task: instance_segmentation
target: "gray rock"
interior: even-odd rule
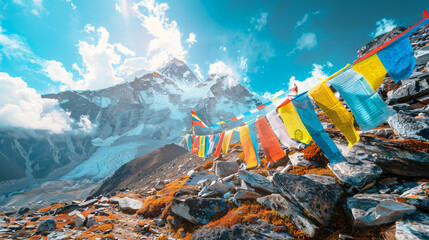
[[[61,231],[61,232],[59,231],[55,231],[47,235],[47,239],[50,240],[60,240],[64,239],[70,235],[70,232]]]
[[[18,210],[18,214],[21,215],[25,214],[26,213],[30,210],[28,207],[22,207]]]
[[[213,182],[213,180],[208,178],[209,179],[204,179],[199,181],[196,185],[196,187],[198,190],[202,190],[205,187],[209,185]]]
[[[304,175],[304,176],[288,174],[286,173],[280,174],[276,173],[273,178],[273,182],[289,200],[297,206],[300,206],[304,209],[321,224],[328,225],[338,200],[340,199],[343,193],[342,189],[335,179],[335,178],[327,176],[321,176],[313,174]]]
[[[395,236],[396,240],[407,240],[411,239],[416,240],[425,240],[429,239],[429,214],[418,212],[414,214],[406,217],[400,220],[396,221],[396,232]]]
[[[234,198],[237,200],[243,200],[252,199],[256,199],[260,197],[261,197],[261,195],[255,192],[248,191],[244,190],[240,190],[235,193]]]
[[[299,152],[291,155],[289,155],[290,162],[291,162],[293,166],[316,166],[318,165],[314,162],[312,162],[305,160],[303,152]]]
[[[14,230],[18,230],[22,228],[22,226],[17,224],[12,224],[14,225],[10,225],[9,224],[8,229]]]
[[[270,194],[273,193],[278,193],[278,190],[268,179],[261,175],[256,173],[250,172],[251,171],[240,170],[239,173],[240,178],[246,183],[250,185],[251,187]]]
[[[79,207],[84,208],[92,205],[98,201],[97,199],[93,199],[86,201],[78,204]]]
[[[133,199],[126,197],[122,198],[121,198],[118,200],[119,206],[122,212],[126,213],[130,213],[133,214],[137,212],[143,205],[143,204],[141,201]]]
[[[73,211],[67,214],[70,216],[77,215],[81,213],[80,211],[76,210]]]
[[[229,176],[230,175],[238,172],[239,168],[237,162],[233,161],[215,161],[213,164],[214,174],[221,178]]]
[[[109,199],[109,203],[117,204],[120,198],[121,197],[113,197]]]
[[[423,118],[415,118],[400,112],[390,117],[387,120],[391,128],[397,131],[402,137],[409,138],[413,138],[418,139],[424,141],[429,141],[429,125],[428,121]]]
[[[78,227],[82,227],[84,224],[86,219],[85,216],[81,215],[83,214],[78,214],[75,218],[75,226]]]
[[[217,179],[219,178],[215,175],[207,172],[195,172],[191,174],[187,180],[184,185],[197,185],[198,182],[205,179],[210,179],[213,181],[219,180]]]
[[[311,237],[314,237],[318,228],[317,226],[304,216],[299,208],[278,194],[274,194],[259,198],[256,200],[262,205],[270,208],[276,211],[281,215],[283,215],[287,217],[294,223],[297,228],[301,230],[307,234]]]
[[[42,221],[37,228],[36,232],[35,233],[37,234],[42,232],[51,231],[56,229],[56,221],[53,219],[48,219],[43,221]]]
[[[429,85],[426,79],[412,79],[415,81],[410,81],[397,89],[392,93],[388,96],[387,102],[388,104],[392,104],[398,102],[405,102],[423,95],[428,92],[429,88]]]
[[[103,196],[103,197],[100,198],[99,203],[106,203],[110,200],[108,198]]]
[[[158,191],[164,189],[166,185],[164,181],[160,180],[162,181],[157,181],[154,186],[154,188]]]
[[[347,153],[347,156],[355,156],[360,152],[365,152],[366,154],[364,160],[368,160],[373,162],[383,169],[383,173],[390,173],[402,176],[413,177],[429,177],[429,159],[429,153],[419,151],[405,150],[402,144],[387,141],[367,136],[361,136],[361,141],[357,142]]]
[[[419,185],[404,192],[400,197],[405,198],[408,204],[418,207],[429,209],[429,199],[428,195],[429,191],[429,184],[425,183],[420,183]]]
[[[88,228],[94,225],[100,224],[95,220],[97,219],[93,216],[89,217],[88,215],[88,221],[87,219],[86,227],[88,227]]]
[[[329,169],[342,181],[358,188],[363,187],[366,183],[378,178],[383,172],[381,168],[372,162],[363,160],[364,161],[360,161],[356,159],[351,158],[347,158],[347,162],[341,162],[334,165],[328,164]]]
[[[402,217],[412,214],[416,211],[416,207],[411,205],[399,202],[392,200],[384,200],[379,203],[375,208],[372,208],[367,211],[364,216],[357,218],[355,222],[355,226],[376,226],[384,224],[391,223]]]
[[[217,198],[207,199],[194,197],[190,197],[183,200],[181,199],[173,199],[171,206],[171,212],[193,223],[203,225],[207,224],[215,215],[219,216],[220,213],[227,210],[231,208],[230,204],[223,199]]]
[[[232,189],[232,186],[228,186],[226,183],[221,180],[218,180],[211,183],[211,184],[203,188],[199,194],[197,195],[200,197],[206,197],[221,196],[223,195],[231,189]]]

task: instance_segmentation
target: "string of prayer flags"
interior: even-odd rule
[[[326,131],[324,129],[315,111],[310,99],[306,93],[302,93],[292,100],[292,102],[298,114],[314,141],[319,147],[329,160],[330,164],[335,164],[346,160],[340,151]]]
[[[276,110],[274,110],[269,112],[266,116],[273,131],[276,135],[282,144],[286,146],[298,149],[300,146],[300,144],[291,139],[291,138],[287,130],[285,125],[280,118],[276,112]]]
[[[387,118],[394,114],[394,111],[390,109],[377,93],[373,93],[371,86],[363,76],[356,72],[353,68],[349,68],[341,74],[331,79],[329,82],[340,94],[348,105],[354,116],[362,131],[367,131],[379,125],[388,119]]]
[[[308,94],[316,103],[328,117],[337,128],[342,132],[349,143],[348,148],[350,149],[360,138],[354,126],[354,118],[352,114],[348,111],[336,97],[326,82],[324,82],[309,90]]]
[[[219,157],[221,153],[222,149],[223,140],[224,138],[225,132],[221,132],[219,135],[219,137],[218,141],[216,145],[214,154]]]
[[[273,162],[286,156],[286,155],[279,142],[274,132],[271,128],[266,118],[267,117],[261,117],[256,121],[256,125],[259,138],[267,159],[268,161]]]
[[[291,138],[295,139],[305,144],[309,144],[310,143],[312,139],[310,135],[304,126],[294,106],[291,102],[288,102],[288,103],[278,108],[279,110],[280,116],[282,119],[284,123]]]
[[[229,130],[225,132],[224,138],[222,144],[222,149],[223,153],[227,154],[229,149],[230,144],[234,133],[235,129],[231,129],[233,130]]]
[[[258,166],[259,162],[257,158],[257,152],[254,147],[250,131],[248,125],[244,125],[239,128],[240,137],[240,141],[242,145],[245,159],[243,160],[246,162],[247,168],[253,168]]]

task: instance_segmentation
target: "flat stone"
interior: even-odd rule
[[[103,196],[103,197],[100,198],[99,203],[106,203],[110,200],[108,198]]]
[[[269,194],[274,193],[278,193],[278,189],[272,184],[270,180],[259,174],[244,170],[240,170],[239,173],[240,178],[246,183],[250,185],[251,187],[261,191]]]
[[[166,186],[165,182],[161,180],[162,181],[157,181],[154,186],[154,188],[158,191],[164,189]]]
[[[109,199],[109,203],[117,204],[119,201],[120,197],[113,197]]]
[[[216,180],[218,181],[214,181],[209,185],[203,188],[198,194],[199,197],[210,197],[214,196],[223,195],[231,189],[231,186],[227,186],[222,180]]]
[[[36,229],[36,226],[34,225],[28,225],[24,227],[26,228],[24,229],[31,230]]]
[[[212,218],[229,209],[231,206],[226,200],[218,198],[207,199],[194,197],[189,197],[183,200],[181,199],[173,199],[171,206],[171,212],[187,220],[192,223],[197,224],[204,225],[210,222]]]
[[[418,119],[400,112],[388,118],[388,122],[391,128],[397,131],[400,136],[407,138],[413,138],[418,139],[424,141],[429,141],[429,122],[424,119],[418,118]]]
[[[341,186],[337,182],[335,178],[327,176],[323,176],[312,174],[308,174],[303,176],[284,173],[280,174],[276,173],[273,177],[273,182],[292,203],[303,208],[314,218],[320,223],[324,225],[328,225],[332,214],[338,201],[341,197],[343,193]]]
[[[305,160],[303,152],[298,152],[288,156],[293,166],[316,166],[318,165],[314,162],[311,162],[307,160]]]
[[[342,181],[358,188],[363,187],[366,183],[376,179],[382,174],[383,170],[378,166],[374,163],[370,161],[360,160],[350,158],[346,158],[348,162],[342,162],[332,165],[328,164],[329,169]]]
[[[414,214],[406,217],[397,221],[396,222],[396,232],[395,236],[396,240],[411,240],[409,239],[418,240],[425,240],[429,239],[429,215],[421,212],[417,212]]]
[[[201,180],[196,184],[196,188],[200,190],[201,190],[205,187],[211,184],[213,181],[214,180],[208,178],[206,179]],[[191,184],[190,186],[192,186]]]
[[[74,218],[75,220],[75,226],[78,227],[82,227],[84,224],[86,219],[84,215],[80,214],[79,214]]]
[[[93,199],[86,201],[78,204],[79,207],[84,208],[92,205],[98,201],[97,199]]]
[[[122,212],[127,213],[133,214],[137,212],[143,205],[143,204],[141,201],[133,199],[126,197],[125,197],[118,200],[119,206]]]
[[[376,226],[380,225],[394,222],[396,220],[414,213],[417,208],[411,205],[399,202],[392,200],[383,200],[374,208],[369,209],[365,214],[365,215],[356,219],[356,226]]]
[[[429,199],[428,195],[429,191],[429,184],[427,183],[420,183],[419,185],[404,192],[400,197],[406,200],[406,203],[410,204],[414,206],[429,209]]]
[[[47,231],[51,231],[56,229],[56,221],[53,219],[48,219],[43,221],[42,221],[37,228],[36,232],[35,232],[36,234]]]
[[[239,169],[239,165],[234,161],[216,161],[213,163],[213,167],[215,175],[221,178],[224,177],[226,177],[232,174],[237,173]]]
[[[13,224],[15,225],[9,225],[8,228],[12,230],[18,230],[22,228],[22,226],[17,224]]]
[[[279,194],[273,194],[269,195],[256,199],[262,205],[270,208],[278,212],[281,216],[283,215],[287,217],[294,223],[297,228],[301,230],[307,234],[311,237],[314,237],[318,228],[315,224],[312,223],[309,219],[304,216],[299,208],[284,198]]]
[[[197,185],[198,182],[205,179],[212,179],[210,180],[215,181],[219,178],[215,175],[207,172],[195,172],[191,174],[187,180],[184,185]]]
[[[234,196],[235,199],[238,200],[239,200],[256,199],[260,197],[261,197],[261,195],[255,192],[247,191],[243,190],[239,190],[241,191],[236,192]]]

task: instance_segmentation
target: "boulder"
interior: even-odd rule
[[[414,214],[406,217],[400,220],[396,221],[396,232],[395,236],[396,240],[407,240],[411,239],[416,240],[425,240],[429,239],[429,215],[425,213],[417,212]]]
[[[429,85],[428,81],[423,77],[425,76],[420,76],[419,79],[414,79],[405,84],[404,84],[397,89],[392,92],[394,93],[391,93],[386,101],[389,104],[393,104],[397,102],[404,102],[423,96],[429,92]]]
[[[248,191],[244,190],[240,190],[235,193],[234,198],[237,200],[243,200],[252,199],[256,199],[260,197],[261,197],[261,195],[255,192]]]
[[[26,213],[30,210],[28,207],[22,207],[18,210],[18,214],[21,215],[25,214]]]
[[[327,176],[323,176],[312,174],[308,174],[303,176],[284,173],[280,174],[276,173],[273,177],[273,182],[287,198],[289,200],[297,206],[301,206],[303,209],[320,223],[324,225],[328,225],[332,214],[338,201],[341,197],[343,193],[341,186],[337,182],[335,178]]]
[[[382,169],[371,161],[360,161],[356,159],[352,158],[347,158],[347,162],[342,162],[332,165],[328,164],[329,169],[342,181],[351,185],[359,188],[363,187],[366,183],[376,179],[383,173]]]
[[[418,139],[424,141],[429,141],[429,121],[423,118],[415,118],[400,112],[388,118],[388,122],[391,128],[397,131],[400,136],[407,138],[413,138]]]
[[[199,181],[196,185],[196,187],[198,190],[202,190],[205,187],[209,185],[213,182],[213,180],[208,178],[209,179],[204,179]]]
[[[416,207],[411,205],[399,202],[392,200],[383,200],[374,208],[369,209],[363,216],[355,219],[355,226],[364,226],[368,227],[372,226],[376,226],[384,224],[391,223],[405,216],[412,214],[416,211]]]
[[[154,186],[154,188],[158,191],[164,189],[166,186],[165,182],[161,180],[162,181],[157,181]]]
[[[85,221],[86,219],[84,215],[80,214],[79,214],[74,218],[75,222],[75,226],[78,228],[84,226]]]
[[[227,186],[222,180],[218,180],[211,183],[211,184],[203,188],[198,194],[199,197],[206,197],[221,196],[223,195],[231,189],[231,186]]]
[[[408,177],[429,177],[429,159],[429,153],[411,150],[410,149],[404,150],[404,146],[400,143],[391,142],[368,136],[361,136],[361,141],[358,142],[348,151],[346,156],[356,157],[359,156],[359,160],[368,160],[373,162],[382,168],[383,172]],[[358,156],[361,152],[366,153]]]
[[[171,206],[171,212],[195,224],[206,225],[215,215],[217,216],[232,207],[226,200],[218,198],[207,199],[194,197],[189,197],[185,199],[173,199]]]
[[[259,174],[244,170],[239,170],[239,175],[242,180],[253,188],[257,189],[258,190],[269,194],[274,193],[278,193],[278,190],[268,179],[263,176]]]
[[[216,161],[213,163],[213,167],[215,175],[221,178],[224,177],[226,177],[232,174],[237,173],[239,169],[239,165],[234,161]]]
[[[212,179],[210,180],[215,181],[219,178],[217,176],[208,172],[195,172],[191,174],[187,180],[184,185],[197,185],[198,182],[205,179]]]
[[[303,231],[311,237],[314,237],[318,228],[317,226],[304,216],[299,208],[284,198],[279,194],[274,194],[266,196],[256,199],[262,205],[270,208],[278,212],[281,216],[283,215],[290,219],[298,229]]]
[[[53,219],[48,219],[43,221],[42,221],[37,228],[36,232],[35,232],[36,234],[48,231],[51,231],[56,229],[56,221]]]
[[[88,200],[78,204],[78,205],[80,208],[84,208],[92,205],[98,201],[97,199],[91,199],[89,200]]]
[[[218,227],[214,229],[210,228],[201,228],[196,231],[193,235],[192,240],[224,240],[247,239],[251,240],[262,239],[290,240],[294,240],[290,235],[285,232],[281,232],[275,231],[275,227],[279,228],[279,227],[264,223],[260,223],[258,224],[246,225],[238,224],[234,225],[230,228],[222,227]]]
[[[404,192],[400,197],[400,199],[405,200],[404,202],[405,202],[412,205],[417,207],[418,208],[429,209],[429,199],[428,195],[429,191],[429,184],[427,183],[420,183],[419,185]]]
[[[137,212],[143,205],[143,204],[141,201],[133,199],[126,197],[122,198],[121,198],[118,200],[119,206],[122,212],[127,213],[133,214]]]
[[[291,155],[289,155],[290,162],[291,162],[293,166],[316,166],[318,165],[314,162],[311,162],[307,160],[305,160],[303,152],[298,152]]]
[[[96,219],[95,216],[88,216],[88,221],[87,219],[86,227],[88,227],[88,228],[95,225],[99,224]]]

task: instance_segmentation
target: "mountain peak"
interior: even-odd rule
[[[183,61],[178,59],[179,58],[173,58],[173,59],[169,61],[166,65],[158,69],[157,71],[161,74],[173,80],[182,90],[186,90],[191,88],[194,87],[200,83],[200,81],[195,75],[192,71]]]

